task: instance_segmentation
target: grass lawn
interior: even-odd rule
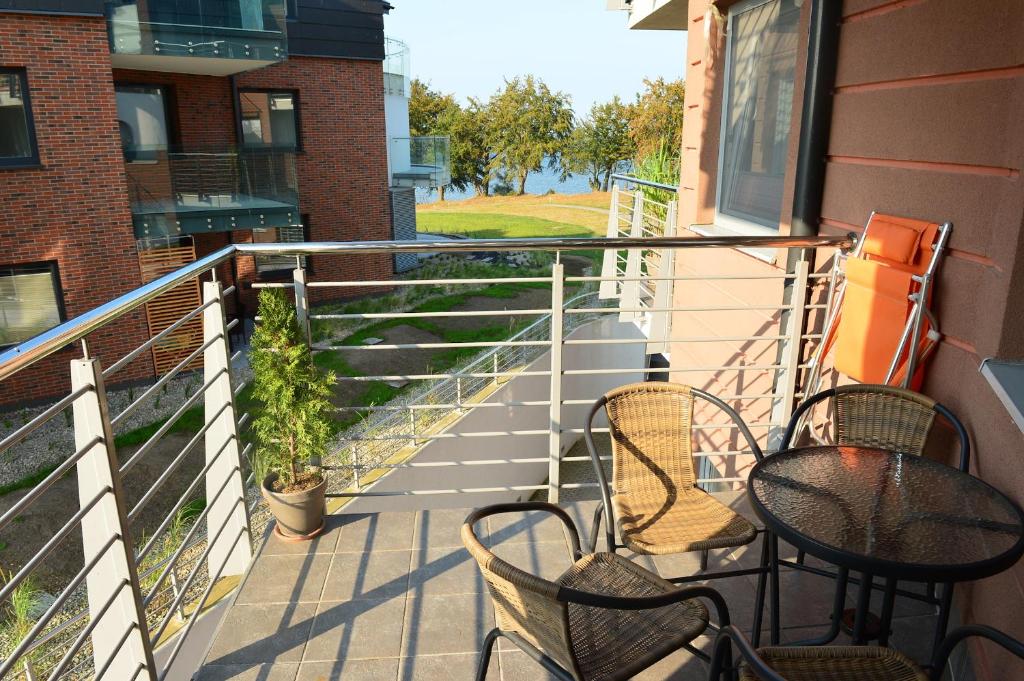
[[[606,232],[610,193],[595,192],[590,194],[566,195],[479,197],[463,201],[428,204],[417,206],[418,231],[441,233],[461,233],[480,238],[502,238],[560,236],[603,236]]]

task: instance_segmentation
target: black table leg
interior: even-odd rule
[[[891,633],[891,626],[893,615],[897,586],[897,580],[888,577],[885,582],[885,587],[879,634],[879,644],[884,647],[888,647],[888,640]]]
[[[941,591],[939,609],[932,649],[933,656],[938,649],[947,632],[948,623],[951,609],[954,585],[950,583],[941,584]]]
[[[780,606],[781,601],[780,592],[779,567],[778,556],[778,538],[774,533],[770,533],[769,549],[770,553],[769,557],[771,582],[770,586],[772,597],[772,602],[770,628],[770,640],[772,645],[779,645],[780,641],[780,631],[781,627]]]
[[[760,646],[760,639],[764,608],[765,604],[765,594],[768,577],[769,553],[769,533],[765,531],[762,537],[760,562],[759,564],[762,569],[758,576],[753,626],[751,636],[753,645],[755,649]]]
[[[865,629],[869,612],[871,591],[873,587],[873,576],[868,573],[863,573],[855,611],[852,636],[854,645],[864,645],[866,642]]]

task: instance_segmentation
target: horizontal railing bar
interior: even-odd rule
[[[295,284],[292,282],[253,282],[250,286],[254,289],[261,289],[265,288],[270,289],[283,289],[294,288]]]
[[[96,445],[104,439],[98,435],[63,462],[38,483],[13,506],[0,517],[0,531],[8,525],[40,496],[73,467]]]
[[[101,681],[118,655],[130,636],[139,628],[137,622],[132,622],[113,649],[111,654],[103,665],[98,669],[94,678],[97,681]],[[141,669],[146,668],[144,664],[140,662],[132,679],[134,681]]]
[[[121,591],[131,583],[128,579],[123,579],[119,585],[115,588],[111,596],[97,613],[90,615],[90,621],[75,640],[62,658],[54,668],[47,681],[56,681],[69,665],[101,621],[109,609],[120,597]]]
[[[405,496],[415,496],[472,493],[489,493],[519,491],[532,491],[549,489],[547,485],[522,485],[520,486],[490,487],[457,489],[423,490],[411,490],[388,492],[348,492],[328,493],[324,496],[331,498],[374,497]]]
[[[793,306],[785,305],[750,305],[748,306],[722,306],[667,308],[621,308],[617,307],[601,308],[572,308],[564,310],[565,314],[626,313],[682,312],[712,312],[735,311],[782,311],[791,310]]]
[[[769,336],[712,336],[666,339],[649,339],[645,338],[637,339],[589,339],[567,340],[563,341],[563,345],[605,345],[638,344],[683,343],[728,342],[763,341],[775,341],[786,340],[790,337],[783,335],[771,335]]]
[[[615,173],[611,175],[610,181],[619,181],[636,185],[640,185],[662,190],[672,193],[678,193],[678,187],[663,183],[638,178],[628,175]],[[645,201],[649,200],[645,196]],[[620,194],[624,192],[620,191]]]
[[[336,411],[377,411],[406,412],[412,410],[465,409],[488,408],[525,407],[539,407],[550,406],[550,400],[540,401],[498,402],[454,403],[422,404],[417,404],[400,406],[384,405],[354,406],[335,407]]]
[[[113,544],[122,540],[120,535],[114,534],[95,555],[75,576],[68,585],[51,604],[49,608],[40,616],[35,625],[16,648],[0,665],[0,678],[4,677],[12,668],[43,629],[64,606],[67,601],[102,559]]]
[[[335,282],[310,282],[307,286],[311,288],[359,288],[371,286],[383,287],[404,286],[425,286],[470,285],[517,283],[550,283],[554,280],[550,277],[510,277],[509,278],[431,279],[370,280]]]
[[[226,327],[225,327],[227,331],[231,331],[235,326],[237,326],[240,321],[240,319],[239,318],[235,318],[226,324]]]
[[[236,246],[230,245],[217,251],[78,316],[10,349],[0,353],[0,382],[24,368],[54,353],[114,320],[121,317],[184,282],[199,276],[232,257],[236,250]]]
[[[367,470],[413,468],[426,468],[499,465],[518,464],[546,463],[550,460],[546,457],[537,457],[535,458],[475,460],[462,461],[418,462],[407,462],[395,464],[348,464],[321,466],[327,470]]]
[[[145,351],[161,340],[193,319],[217,301],[211,300],[194,309],[154,336],[146,341],[102,372],[104,377],[108,377],[121,369]]]
[[[738,280],[742,281],[751,280],[780,280],[796,278],[797,274],[773,274],[771,275],[705,275],[666,276],[616,277],[590,276],[569,276],[564,278],[567,283],[574,282],[611,282],[615,281],[622,282],[656,282],[667,281],[671,282],[684,281],[725,281]]]
[[[551,371],[523,371],[519,372],[480,372],[456,374],[431,374],[397,375],[361,376],[337,376],[337,381],[369,382],[378,381],[402,381],[425,380],[444,380],[452,378],[498,378],[514,376],[549,376]]]
[[[234,389],[233,394],[237,398],[245,388],[249,386],[249,381],[243,381]]]
[[[690,430],[706,430],[733,429],[740,428],[739,424],[733,423],[709,423],[705,424],[691,424]],[[781,427],[785,425],[777,422],[766,422],[762,423],[750,423],[744,424],[749,428],[766,428]],[[583,428],[563,428],[558,432],[562,433],[583,434],[586,430]],[[610,429],[606,427],[593,427],[590,432],[599,433],[609,433]]]
[[[231,356],[230,360],[233,365],[243,354],[242,350],[238,350]]]
[[[203,439],[205,435],[220,416],[226,411],[230,404],[226,402],[212,417],[207,419],[203,426],[192,438],[172,461],[166,465],[158,478],[149,487],[144,495],[129,513],[127,517],[129,524],[133,524],[144,507],[156,494],[159,490],[181,465],[187,457]]]
[[[174,413],[164,421],[154,434],[147,439],[139,448],[121,467],[119,472],[122,478],[150,451],[188,410],[195,406],[198,402],[226,370],[222,369],[216,374],[194,394],[184,401]],[[205,433],[209,426],[208,422],[200,432]]]
[[[222,290],[222,298],[227,296],[235,292],[237,288],[235,284]]]
[[[543,341],[501,341],[489,342],[429,343],[391,344],[334,346],[324,346],[317,349],[323,351],[362,350],[391,350],[424,349],[478,348],[521,347],[544,346],[551,346],[551,340]]]
[[[211,500],[208,500],[206,507],[195,518],[192,526],[183,538],[181,544],[172,555],[167,564],[153,585],[149,593],[142,597],[143,607],[148,607],[157,594],[159,589],[167,578],[171,570],[173,570],[184,551],[188,548],[191,541],[200,527],[205,525],[205,520],[211,510],[215,505],[220,496],[228,486],[234,472],[239,471],[236,465],[229,473]],[[215,539],[208,541],[207,551],[215,543]],[[230,514],[228,514],[225,524],[230,521]],[[233,510],[233,506],[228,510]]]
[[[551,310],[547,309],[480,310],[468,311],[419,312],[383,313],[320,314],[310,315],[311,320],[352,320],[385,319],[441,318],[458,317],[483,317],[506,316],[530,316],[550,314]]]
[[[411,440],[415,441],[422,440],[461,439],[487,437],[510,436],[526,436],[547,435],[551,432],[547,429],[539,430],[490,431],[484,431],[461,433],[415,434],[400,434],[377,437],[339,437],[338,441],[351,442],[383,441],[400,440]]]
[[[777,365],[726,365],[728,366],[705,367],[659,368],[654,367],[642,368],[598,369],[564,370],[562,375],[595,375],[641,373],[694,373],[728,371],[778,371],[785,370],[787,366]]]
[[[92,385],[85,385],[72,392],[40,413],[28,422],[9,435],[0,442],[0,454],[23,441],[40,427],[68,407],[77,399],[93,389]]]
[[[237,423],[237,427],[239,430],[243,429],[246,425],[251,416],[250,412],[245,412],[238,418]]]
[[[121,413],[111,419],[111,426],[115,427],[125,418],[132,413],[143,402],[172,379],[181,371],[190,364],[217,341],[221,339],[221,335],[217,335],[207,341],[194,351],[171,370],[164,375],[133,402],[126,407]]]
[[[99,502],[103,497],[112,492],[112,487],[106,486],[88,502],[84,505],[37,551],[33,555],[17,573],[5,580],[4,586],[0,591],[0,602],[6,601],[18,586],[72,531],[77,528],[82,520]]]

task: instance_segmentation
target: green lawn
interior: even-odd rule
[[[463,234],[472,238],[490,238],[571,237],[591,237],[595,234],[587,227],[532,217],[486,213],[468,213],[441,211],[420,212],[417,217],[417,231],[444,234]]]

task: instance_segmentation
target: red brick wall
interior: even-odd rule
[[[390,227],[382,66],[379,62],[293,56],[286,62],[239,76],[239,87],[281,88],[299,90],[302,151],[298,157],[300,212],[308,215],[311,228],[310,238],[315,241],[379,240],[390,239]],[[313,280],[379,280],[393,278],[393,261],[389,255],[335,256],[313,258]],[[316,298],[339,297],[339,293],[315,288]],[[369,292],[347,289],[346,294]]]
[[[0,170],[0,265],[57,259],[68,317],[72,318],[140,285],[140,279],[117,124],[105,19],[0,14],[0,66],[26,68],[42,167]],[[0,383],[0,404],[39,399],[68,388],[68,361],[79,354],[76,347],[32,367],[17,378]],[[116,332],[99,332],[91,341],[91,349],[108,365],[146,338],[144,315],[138,312],[116,323]],[[121,380],[143,377],[153,370],[146,355],[116,377]]]

